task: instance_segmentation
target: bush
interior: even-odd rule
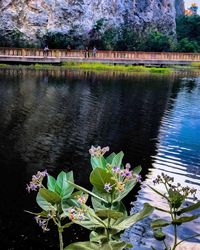
[[[180,40],[177,44],[177,46],[176,51],[183,52],[200,52],[200,47],[198,43],[196,42],[198,41],[191,41],[187,39],[189,38],[184,38]]]

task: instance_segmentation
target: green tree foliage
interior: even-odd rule
[[[144,45],[144,50],[147,51],[161,52],[164,51],[170,51],[170,38],[162,33],[157,31],[156,32],[152,32],[147,35],[145,44]]]
[[[178,18],[176,23],[177,25],[177,37],[178,41],[176,50],[182,52],[200,52],[200,16],[198,15],[193,15],[189,16],[182,16]]]
[[[180,40],[184,38],[188,38],[190,40],[195,40],[199,42],[200,42],[200,16],[198,15],[193,15],[189,16],[182,16],[178,18],[176,23],[177,25],[177,30],[176,28],[177,34],[177,39]]]

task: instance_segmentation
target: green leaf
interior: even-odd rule
[[[106,162],[110,164],[112,163],[113,159],[116,155],[114,152],[112,153],[106,158]]]
[[[36,197],[36,201],[39,206],[45,211],[49,211],[51,206],[52,206],[50,202],[46,201],[47,200],[43,198],[39,192],[38,192]]]
[[[47,186],[49,190],[54,192],[55,191],[55,187],[56,181],[54,177],[50,175],[48,175],[47,178]]]
[[[130,216],[126,217],[122,220],[121,218],[112,225],[112,228],[116,230],[121,231],[127,228],[128,228],[140,220],[144,219],[146,217],[152,213],[154,209],[152,206],[147,203],[144,203],[144,205],[143,209],[139,212]]]
[[[106,166],[107,163],[104,157],[103,156],[99,157],[95,157],[91,156],[91,164],[93,169],[98,168],[96,167],[104,169],[106,168]]]
[[[135,167],[132,171],[134,175],[135,174],[139,175],[142,170],[142,167],[140,166]]]
[[[94,197],[104,202],[105,203],[107,203],[107,201],[101,197],[100,197],[94,193],[76,184],[72,182],[68,181],[72,186],[75,186],[73,187],[79,190],[89,194]]]
[[[106,240],[107,239],[107,235],[105,234],[101,234],[94,231],[93,230],[90,234],[90,238],[89,236],[90,240],[90,242],[99,243],[100,243]]]
[[[176,213],[179,215],[183,214],[183,213],[192,211],[196,209],[200,208],[200,201],[198,201],[198,202],[187,207],[181,209]]]
[[[153,232],[155,239],[157,239],[159,241],[163,241],[166,237],[166,235],[162,232],[162,228],[158,228],[158,229],[153,230]]]
[[[67,181],[74,182],[73,173],[72,171],[71,171],[67,173],[66,174],[63,170],[58,176],[56,181],[55,190],[62,198],[68,198],[72,193],[74,189],[74,187]]]
[[[192,215],[194,216],[184,216],[179,218],[175,220],[173,220],[173,224],[179,223],[183,223],[192,221],[198,218],[200,216],[196,215]]]
[[[127,245],[128,244],[123,241],[117,241],[119,242],[115,241],[111,241],[107,244],[109,244],[111,248],[111,250],[121,250],[125,249],[125,248]],[[107,249],[106,247],[105,250]]]
[[[169,199],[172,207],[175,208],[179,208],[181,206],[185,199],[183,195],[181,195],[178,191],[174,190],[173,190],[170,188],[168,192],[169,196]]]
[[[41,188],[39,191],[39,194],[48,202],[52,204],[52,205],[57,204],[61,202],[61,199],[59,195],[55,192],[53,192],[45,188]]]
[[[83,242],[79,242],[73,243],[64,248],[64,250],[99,250],[100,246],[99,244],[93,242],[87,241]]]
[[[121,150],[119,153],[115,155],[113,159],[111,164],[113,167],[116,166],[121,167],[123,156],[124,158],[124,154]]]
[[[123,213],[118,212],[113,210],[107,209],[103,209],[105,210],[100,210],[96,211],[96,215],[102,219],[110,218],[115,219],[117,219],[123,216]]]
[[[111,186],[115,184],[115,182],[116,181],[112,180],[112,176],[113,177],[111,173],[104,169],[100,168],[96,168],[91,172],[90,177],[90,181],[93,186],[98,190],[102,192],[106,192],[104,188],[104,187],[106,183],[110,183]],[[109,192],[111,193],[116,189],[112,188],[113,189]]]
[[[159,228],[167,226],[171,224],[172,223],[168,221],[163,219],[157,219],[151,222],[151,227],[154,228]]]

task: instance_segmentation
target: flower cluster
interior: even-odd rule
[[[50,229],[48,227],[48,223],[50,219],[54,219],[52,220],[56,219],[56,214],[57,210],[53,205],[52,207],[50,204],[48,213],[45,217],[45,219],[43,216],[39,215],[35,217],[35,219],[39,226],[42,228],[43,232],[49,231]]]
[[[51,218],[43,218],[39,216],[36,216],[35,219],[39,226],[42,228],[43,232],[46,232],[50,230],[48,227],[48,223],[50,219]]]
[[[85,210],[81,208],[75,207],[71,207],[67,209],[67,211],[69,214],[68,216],[71,221],[81,221],[85,219]]]
[[[86,196],[83,195],[80,195],[76,196],[77,199],[80,204],[85,204],[87,200]]]
[[[111,173],[113,175],[111,179],[114,180],[115,184],[111,185],[111,183],[106,183],[104,186],[105,191],[110,192],[114,186],[117,191],[122,192],[125,190],[125,186],[128,181],[132,179],[134,179],[138,182],[141,182],[141,176],[133,173],[134,172],[130,171],[130,167],[131,167],[129,163],[127,163],[124,169],[122,169],[118,166],[114,166],[113,168],[110,164],[107,164],[107,171]]]
[[[104,155],[105,153],[109,151],[109,147],[108,146],[101,148],[100,146],[96,147],[92,146],[91,147],[89,150],[90,155],[93,157],[100,157]]]
[[[162,184],[173,182],[174,182],[174,178],[167,175],[163,173],[161,173],[161,177],[159,174],[156,179],[153,180],[154,185],[159,184],[163,183]]]
[[[195,200],[197,199],[195,195],[196,195],[197,189],[191,188],[187,186],[185,187],[181,186],[180,182],[179,184],[178,182],[176,186],[173,182],[174,182],[174,178],[167,175],[163,173],[161,173],[161,177],[159,174],[155,180],[153,180],[154,185],[157,184],[162,184],[166,185],[174,191],[176,191],[180,193],[180,194],[186,198],[190,196],[191,195],[194,201]]]
[[[32,191],[36,191],[43,186],[42,183],[44,177],[48,175],[47,170],[43,171],[38,171],[37,174],[32,176],[32,179],[30,183],[29,182],[29,186],[28,183],[26,188],[29,193],[30,193],[31,189]]]

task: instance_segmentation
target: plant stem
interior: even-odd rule
[[[58,227],[59,236],[60,248],[60,250],[63,250],[64,249],[63,238],[62,233]]]
[[[64,249],[63,236],[62,234],[63,230],[60,219],[59,217],[58,221],[58,225],[57,223],[58,227],[59,239],[60,246],[60,250],[63,250]]]
[[[177,225],[174,225],[174,245],[172,249],[173,250],[175,250],[177,245]]]

